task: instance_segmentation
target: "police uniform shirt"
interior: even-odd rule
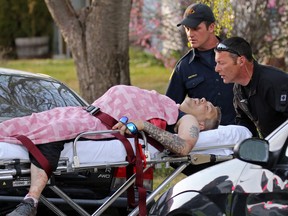
[[[233,84],[224,84],[222,79],[219,74],[215,72],[215,66],[216,66],[214,49],[209,50],[204,52],[199,52],[196,50],[192,49],[178,61],[171,76],[170,82],[167,90],[166,95],[172,99],[177,103],[181,104],[187,95],[192,98],[201,98],[203,97],[214,105],[221,107],[222,117],[221,124],[224,125],[231,124],[235,124],[235,111],[233,105]]]

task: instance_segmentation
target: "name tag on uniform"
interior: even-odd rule
[[[196,75],[198,74],[194,74],[189,76],[188,75],[188,79],[190,79],[198,76]]]

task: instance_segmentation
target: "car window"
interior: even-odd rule
[[[83,106],[78,98],[65,86],[60,83],[53,81],[31,77],[27,77],[10,75],[0,75],[0,116],[2,120],[6,118],[7,119],[15,117],[19,117],[31,114],[35,112],[39,112],[51,109],[56,107],[71,106]]]

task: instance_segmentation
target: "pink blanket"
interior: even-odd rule
[[[107,129],[98,118],[92,116],[81,107],[61,107],[27,116],[4,121],[0,125],[0,141],[19,144],[21,143],[12,136],[19,135],[24,135],[31,139],[36,144],[40,144],[64,140],[69,140],[74,138],[80,133],[88,131],[103,130]],[[110,115],[117,120],[124,115],[131,119],[136,119],[149,120],[154,118],[158,118],[166,121],[168,125],[176,123],[178,115],[178,105],[171,99],[154,91],[150,91],[131,86],[118,85],[111,88],[101,97],[94,102],[93,105],[101,108],[101,111]],[[100,137],[95,137],[96,139]]]

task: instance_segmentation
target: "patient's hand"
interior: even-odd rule
[[[119,122],[112,127],[113,130],[119,130],[120,134],[124,135],[126,133],[131,135],[132,133],[127,129],[126,124],[123,123],[119,121]],[[144,122],[141,120],[135,120],[127,122],[129,123],[133,123],[136,127],[138,131],[143,130],[144,128]]]
[[[115,130],[119,130],[120,134],[123,135],[124,135],[127,128],[126,129],[126,125],[120,122],[119,122],[113,126],[112,129]]]

